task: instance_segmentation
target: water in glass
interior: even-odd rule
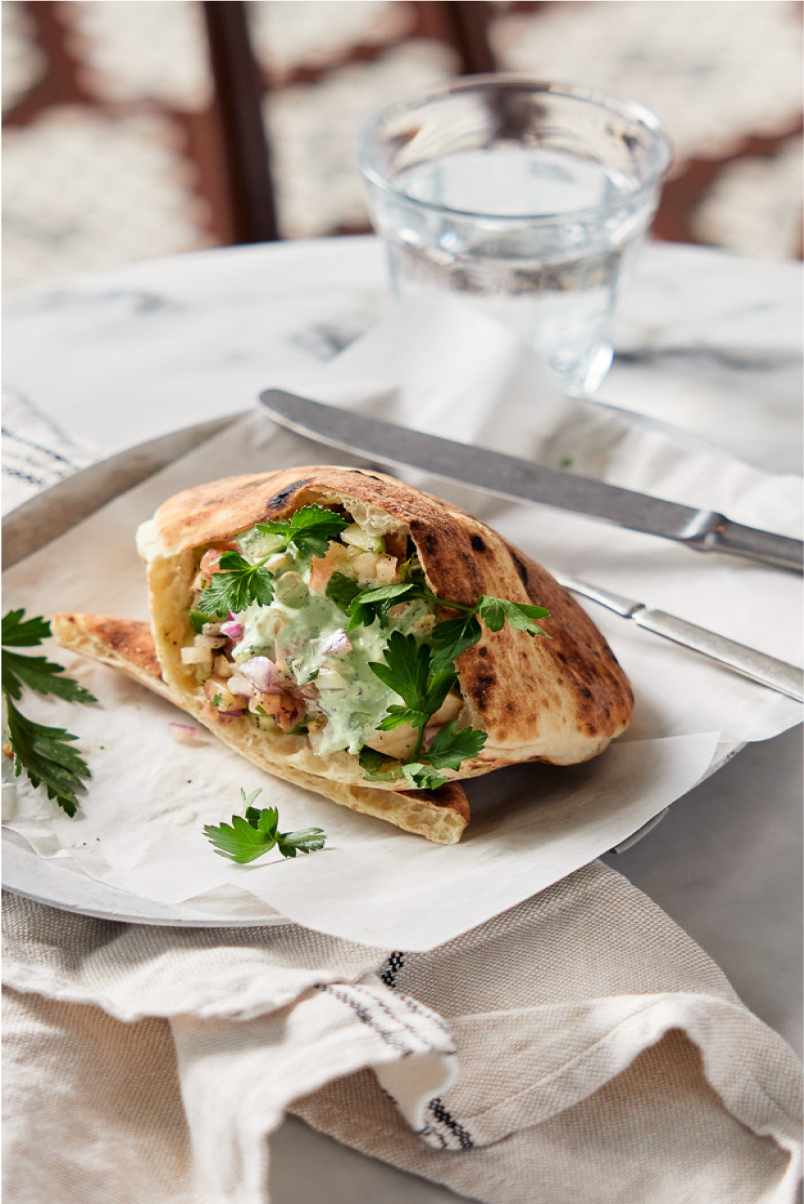
[[[569,392],[593,392],[606,374],[611,360],[610,326],[619,287],[650,214],[651,199],[639,195],[626,175],[602,164],[544,148],[496,147],[449,155],[415,167],[397,179],[397,196],[375,197],[380,228],[386,240],[393,286],[400,297],[433,285],[459,292],[523,336],[549,364]],[[423,204],[406,205],[399,192]]]

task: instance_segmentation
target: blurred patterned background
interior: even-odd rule
[[[718,246],[756,257],[779,259],[802,257],[802,5],[788,0],[552,0],[546,3],[417,3],[398,0],[252,0],[244,5],[183,0],[78,0],[67,2],[3,0],[2,84],[4,117],[3,258],[5,288],[40,283],[162,254],[265,237],[295,238],[366,231],[368,226],[355,156],[356,133],[366,117],[380,106],[471,69],[513,70],[544,78],[596,86],[640,101],[656,111],[671,132],[677,156],[653,233],[660,238]],[[227,149],[227,86],[216,65],[216,22],[244,11],[270,164],[270,229],[247,222]]]

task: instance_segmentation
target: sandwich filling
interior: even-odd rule
[[[446,780],[437,770],[455,769],[482,750],[486,734],[469,727],[453,663],[438,654],[440,600],[428,590],[413,542],[403,531],[377,535],[343,512],[312,505],[302,508],[290,520],[257,524],[225,542],[199,550],[189,609],[190,633],[180,659],[193,671],[205,697],[203,717],[225,724],[237,723],[302,737],[317,755],[344,752],[358,756],[369,780],[407,778],[411,785],[430,788]]]

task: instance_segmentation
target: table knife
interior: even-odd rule
[[[661,610],[649,608],[645,604],[603,589],[559,572],[551,572],[556,580],[567,589],[600,604],[649,631],[718,661],[727,667],[799,702],[804,702],[804,672],[795,666]]]
[[[430,474],[507,500],[540,504],[675,541],[698,551],[728,553],[800,572],[804,571],[803,545],[800,540],[739,524],[714,511],[689,507],[487,449],[444,439],[275,389],[260,393],[260,400],[275,421],[301,435],[342,450],[363,455],[384,465],[414,467]]]

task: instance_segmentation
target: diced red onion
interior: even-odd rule
[[[253,682],[242,673],[236,673],[227,679],[227,687],[232,695],[251,698],[255,693],[255,686]]]
[[[220,630],[221,634],[232,640],[238,641],[242,638],[243,630],[242,624],[237,619],[233,619],[220,624]]]
[[[326,655],[340,651],[351,651],[352,645],[345,632],[341,630],[337,630],[321,645],[321,652]]]
[[[218,720],[224,723],[228,723],[241,717],[243,713],[240,709],[232,711],[222,711],[216,710],[215,714]]]
[[[192,744],[196,743],[197,737],[203,734],[201,729],[195,726],[181,723],[171,722],[169,725],[170,734],[173,740],[182,744]]]
[[[259,691],[267,691],[271,685],[276,684],[280,676],[277,666],[268,657],[253,657],[241,666],[241,672],[252,681]]]
[[[297,725],[305,716],[305,709],[302,705],[298,704],[295,708],[288,720],[288,729]]]

